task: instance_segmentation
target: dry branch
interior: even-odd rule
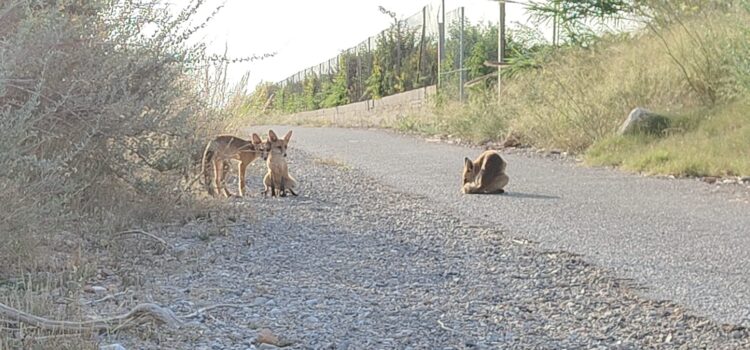
[[[119,292],[117,293],[108,295],[99,299],[86,302],[82,303],[82,305],[91,305],[97,303],[103,302],[108,300],[113,299],[121,295],[123,295],[126,293],[124,292]]]
[[[219,308],[241,308],[245,305],[233,304],[216,304],[218,305],[214,305],[202,308],[190,314],[180,316],[180,318],[191,318],[196,317],[205,312],[208,311]]]
[[[488,60],[485,60],[483,64],[488,67],[506,67],[511,65],[507,62],[500,62]]]
[[[473,86],[490,78],[495,77],[497,76],[497,72],[492,72],[492,73],[478,77],[464,83],[464,87],[469,87]]]
[[[184,323],[177,318],[171,310],[149,303],[139,304],[126,314],[116,316],[97,320],[77,322],[73,321],[66,321],[52,320],[37,316],[12,308],[0,303],[0,318],[13,322],[21,322],[44,330],[70,332],[103,331],[108,331],[119,330],[152,321],[158,324],[162,324],[172,328],[178,328]]]
[[[143,235],[148,237],[160,243],[165,249],[169,249],[170,247],[168,243],[163,239],[148,232],[141,230],[129,230],[120,232],[114,234],[114,237],[118,237],[126,235]]]

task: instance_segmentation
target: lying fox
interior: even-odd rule
[[[266,158],[266,153],[265,144],[257,133],[252,133],[252,140],[248,141],[232,135],[219,135],[208,143],[205,149],[202,161],[202,170],[209,195],[216,195],[222,192],[225,197],[231,197],[230,193],[226,188],[224,182],[228,165],[230,159],[235,159],[240,161],[239,166],[239,197],[244,196],[245,190],[245,174],[247,166],[260,157]],[[209,167],[213,168],[214,182],[210,182]]]
[[[287,189],[292,195],[297,196],[293,189],[297,186],[297,181],[289,174],[287,161],[285,160],[287,147],[292,134],[291,130],[286,133],[283,139],[279,139],[272,129],[268,133],[268,138],[266,142],[267,158],[267,165],[268,171],[263,180],[265,189],[263,193],[266,197],[270,189],[271,196],[278,195],[282,197],[286,196]]]
[[[487,150],[480,155],[477,159],[472,162],[469,158],[465,158],[463,173],[463,181],[462,192],[466,194],[493,194],[504,193],[504,187],[509,183],[509,178],[505,171],[507,164],[502,158],[498,152],[491,150]]]

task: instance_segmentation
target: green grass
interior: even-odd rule
[[[670,117],[679,121],[675,122],[681,129],[672,134],[659,135],[647,134],[638,134],[623,136],[610,136],[593,145],[586,154],[587,163],[593,165],[619,166],[627,170],[642,172],[649,174],[670,174],[684,176],[750,176],[750,99],[742,99],[723,106],[707,109],[696,110],[684,117]]]
[[[738,7],[729,12],[707,9],[696,16],[680,18],[674,25],[651,30],[644,29],[631,35],[612,35],[587,48],[567,47],[546,51],[538,59],[544,68],[526,70],[504,80],[500,99],[494,91],[470,89],[466,104],[436,98],[431,109],[377,126],[410,132],[451,135],[474,142],[499,141],[511,131],[524,143],[539,148],[552,148],[585,155],[588,164],[616,166],[650,174],[667,174],[697,176],[750,175],[750,45],[750,28],[750,10]],[[647,128],[652,132],[622,137],[616,136],[616,131],[632,109],[641,106],[665,117]]]
[[[616,166],[650,174],[669,174],[685,176],[726,175],[750,175],[750,52],[750,32],[744,24],[750,22],[750,12],[741,10],[731,13],[707,12],[698,18],[683,18],[683,25],[661,28],[655,31],[644,30],[631,36],[616,36],[605,38],[591,48],[562,48],[548,54],[541,70],[528,70],[504,82],[500,101],[493,92],[471,91],[469,103],[443,102],[427,113],[411,117],[396,128],[429,133],[447,133],[472,141],[499,140],[512,129],[526,143],[538,148],[553,148],[586,155],[588,164]],[[632,109],[638,106],[645,107],[662,116],[640,133],[624,137],[616,136],[616,131]]]

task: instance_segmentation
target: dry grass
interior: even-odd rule
[[[223,127],[225,116],[216,106],[209,104],[213,92],[204,88],[209,85],[195,77],[214,66],[204,58],[203,47],[187,45],[184,41],[200,26],[190,20],[202,2],[194,2],[189,10],[175,17],[149,1],[116,1],[112,2],[65,0],[45,2],[19,0],[0,2],[0,170],[0,201],[7,204],[0,213],[0,301],[33,313],[59,319],[83,319],[73,301],[87,275],[97,267],[98,253],[113,254],[112,234],[122,230],[185,221],[215,209],[216,203],[202,200],[195,191],[200,189],[193,180],[199,167],[199,159],[207,137]],[[0,331],[0,348],[49,348],[50,341],[57,348],[87,348],[90,344],[86,337],[29,337],[16,341],[17,328],[1,326]],[[146,35],[140,30],[147,26],[155,31]]]
[[[662,135],[648,135],[638,134],[621,137],[615,136],[605,139],[593,146],[587,154],[587,163],[595,165],[619,166],[625,169],[652,174],[670,174],[682,176],[747,176],[750,172],[750,133],[750,99],[743,99],[727,105],[709,109],[696,110],[684,117],[671,117],[677,119],[672,129],[676,129],[672,134]]]
[[[750,47],[746,23],[750,23],[750,11],[734,7],[731,11],[707,11],[696,17],[671,18],[670,24],[655,24],[633,35],[605,38],[589,49],[569,48],[556,51],[546,58],[542,69],[528,71],[504,82],[501,103],[496,102],[494,93],[473,90],[468,104],[452,102],[440,104],[428,113],[408,117],[391,126],[398,129],[436,134],[451,134],[474,141],[499,140],[512,129],[528,144],[542,148],[554,148],[583,154],[591,149],[590,163],[622,165],[626,168],[656,173],[689,174],[748,174],[746,159],[743,122],[749,110],[745,102],[750,91]],[[685,128],[672,128],[668,134],[657,137],[652,136],[616,137],[615,132],[630,111],[638,105],[665,115],[669,115]],[[727,134],[728,140],[717,136]]]

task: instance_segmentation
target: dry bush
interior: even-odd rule
[[[193,19],[204,1],[195,0],[181,13],[174,15],[161,5],[147,0],[0,0],[0,202],[5,203],[0,213],[0,301],[26,307],[30,298],[17,295],[18,279],[12,276],[37,272],[86,271],[94,262],[88,249],[110,233],[147,224],[168,222],[186,216],[208,205],[196,199],[194,181],[202,149],[208,136],[222,128],[225,117],[213,97],[216,91],[207,91],[206,72],[225,63],[206,56],[202,44],[190,45],[186,41],[206,23]],[[66,278],[59,278],[50,286],[35,291],[67,287]]]
[[[1,239],[13,241],[13,236],[68,229],[78,231],[105,223],[105,231],[113,231],[142,221],[168,217],[185,205],[186,180],[192,177],[192,168],[208,130],[215,130],[212,107],[201,103],[201,93],[192,74],[205,66],[203,47],[186,45],[185,41],[196,28],[185,27],[200,2],[173,19],[166,10],[144,1],[19,1],[3,2],[0,13],[0,111],[0,198],[8,206],[0,216]]]

